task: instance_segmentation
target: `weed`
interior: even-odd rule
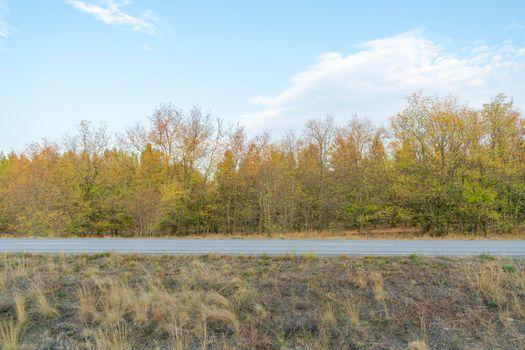
[[[375,261],[377,259],[373,256],[365,256],[363,259],[363,261],[367,263],[371,263]]]
[[[316,254],[314,253],[316,252],[309,252],[304,255],[304,256],[307,261],[315,261],[317,258]]]
[[[486,301],[485,301],[487,306],[496,308],[497,306],[498,308],[498,304],[495,300],[491,299],[486,299]]]
[[[419,256],[416,254],[410,254],[409,257],[410,261],[414,264],[418,264],[420,260]]]
[[[99,273],[98,269],[94,267],[88,267],[84,272],[84,277],[88,279],[92,279],[98,277],[98,273]]]
[[[479,255],[478,257],[480,261],[491,261],[495,260],[495,257],[491,255],[487,252]]]

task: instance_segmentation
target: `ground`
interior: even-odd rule
[[[468,258],[429,258],[417,256],[384,258],[370,257],[359,258],[349,257],[321,258],[313,255],[273,257],[177,256],[147,256],[104,254],[92,255],[18,255],[0,255],[0,344],[6,349],[225,349],[512,349],[525,348],[525,261],[484,256]]]

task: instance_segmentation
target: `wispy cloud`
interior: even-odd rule
[[[246,116],[248,128],[256,130],[265,125],[280,130],[300,125],[307,118],[332,113],[341,118],[345,118],[355,112],[381,122],[401,109],[404,103],[404,97],[420,89],[427,94],[443,95],[449,93],[453,93],[475,105],[479,105],[499,92],[504,92],[515,97],[518,103],[525,103],[525,48],[508,42],[492,46],[478,44],[474,46],[453,51],[447,50],[440,44],[427,38],[421,31],[412,31],[398,35],[370,41],[361,44],[356,52],[346,55],[336,52],[323,53],[316,64],[292,77],[288,88],[274,96],[256,96],[250,101],[262,107],[259,112]]]
[[[0,42],[1,42],[6,39],[10,36],[10,32],[9,27],[7,23],[3,18],[7,11],[7,2],[4,0],[0,0]]]
[[[515,23],[511,23],[506,29],[508,31],[520,31],[525,30],[525,22],[513,22]]]
[[[155,34],[159,31],[157,25],[159,18],[154,12],[149,10],[144,12],[139,16],[132,15],[124,11],[125,7],[131,4],[129,0],[118,1],[114,0],[99,0],[97,3],[78,0],[65,0],[66,3],[81,11],[92,15],[97,19],[109,25],[121,25],[126,26],[137,32],[141,32],[149,34]]]
[[[0,20],[0,41],[2,41],[10,36],[10,31],[9,31],[7,23],[6,23],[2,20]]]
[[[142,47],[144,50],[150,53],[155,53],[156,51],[156,50],[147,44],[143,44]]]

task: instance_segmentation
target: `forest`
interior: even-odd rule
[[[145,123],[136,124],[120,134],[111,134],[104,125],[96,126],[86,121],[81,122],[75,134],[58,141],[45,140],[30,145],[22,152],[0,153],[0,233],[42,236],[154,236],[222,233],[257,233],[332,230],[366,230],[372,228],[404,227],[417,229],[422,234],[441,236],[449,233],[488,234],[512,233],[523,229],[525,218],[525,120],[521,111],[514,106],[513,100],[501,94],[476,109],[464,104],[456,96],[434,97],[417,92],[408,97],[404,109],[390,118],[386,127],[378,127],[368,119],[355,115],[342,125],[337,125],[330,115],[308,120],[303,127],[277,136],[264,132],[250,139],[242,126],[225,127],[222,121],[196,107],[186,112],[168,104],[157,107]]]

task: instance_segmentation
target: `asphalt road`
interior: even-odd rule
[[[0,252],[61,253],[100,253],[104,252],[150,254],[225,254],[238,255],[243,254],[252,255],[269,254],[267,255],[302,254],[313,253],[320,256],[347,255],[368,255],[382,256],[415,254],[433,256],[464,256],[486,254],[501,256],[525,257],[525,241],[492,241],[488,240],[470,241],[440,240],[290,240],[221,240],[199,239],[194,240],[176,239],[0,239]]]

